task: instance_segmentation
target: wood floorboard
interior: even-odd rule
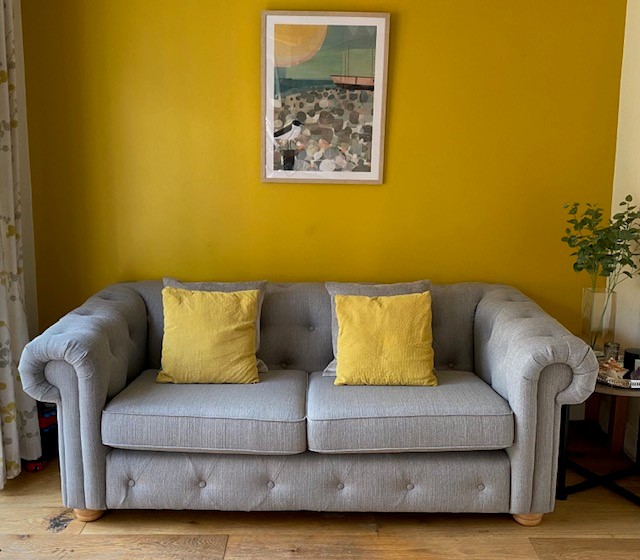
[[[570,496],[567,501],[558,501],[554,512],[545,516],[540,526],[531,528],[521,527],[507,514],[380,514],[289,512],[127,511],[111,511],[94,523],[80,523],[61,504],[57,463],[50,463],[42,473],[23,473],[0,493],[0,560],[140,559],[275,560],[291,559],[318,560],[537,560],[640,560],[640,508],[604,488],[596,488]],[[571,482],[580,478],[572,475]]]
[[[0,535],[0,559],[21,560],[133,560],[224,560],[227,537],[222,535],[129,535],[125,536],[43,535]]]
[[[108,512],[99,522],[87,523],[82,534],[129,534],[134,526],[136,534],[212,534],[245,535],[254,536],[257,532],[271,535],[286,534],[306,535],[310,533],[338,538],[345,536],[366,535],[374,535],[378,532],[375,514],[354,514],[299,512],[256,512],[252,513],[205,511],[153,511],[121,510]]]
[[[558,539],[550,538],[532,538],[531,543],[540,560],[636,560],[640,558],[640,539],[619,539],[585,538]]]
[[[537,527],[527,529],[534,532],[535,536],[547,535],[566,536],[591,536],[595,535],[608,536],[612,534],[626,534],[640,538],[640,508],[607,490],[602,488],[596,488],[569,497],[567,501],[556,501],[555,511],[545,515],[541,524]],[[488,533],[495,535],[521,535],[523,527],[515,523],[511,516],[500,514],[400,514],[386,515],[378,514],[378,531],[381,536],[419,536],[423,534],[444,535],[454,535],[463,531],[468,535]]]
[[[52,507],[56,508],[61,506],[61,495],[58,465],[57,461],[52,461],[45,467],[44,471],[34,473],[23,471],[18,478],[7,481],[4,490],[0,491],[0,510],[6,505],[12,508],[23,507]]]
[[[54,508],[44,507],[40,508],[32,507],[22,507],[18,508],[8,507],[5,502],[0,508],[0,534],[58,534],[63,533],[68,535],[73,534],[80,534],[86,524],[77,520],[72,510],[61,506]]]
[[[286,535],[277,537],[269,536],[239,537],[230,536],[224,560],[297,559],[330,560],[353,558],[372,560],[467,560],[471,558],[482,558],[494,560],[540,560],[526,537],[517,537],[496,539],[490,536],[460,537],[444,537],[436,538],[424,537],[407,539],[402,537],[361,536],[332,539],[326,536],[308,535],[307,537]]]

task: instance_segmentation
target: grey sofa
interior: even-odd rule
[[[522,524],[537,525],[545,512],[553,511],[561,405],[581,403],[593,392],[598,364],[591,349],[517,290],[505,286],[475,283],[432,285],[434,348],[439,387],[338,387],[320,372],[332,359],[330,299],[322,283],[269,284],[262,310],[260,356],[270,368],[257,385],[160,385],[153,382],[160,361],[163,324],[160,281],[117,284],[102,290],[26,346],[19,367],[26,391],[37,399],[58,404],[62,501],[84,520],[97,519],[105,509],[136,508],[177,509],[426,512],[509,512]]]

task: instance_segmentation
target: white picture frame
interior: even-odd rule
[[[382,184],[383,179],[389,24],[390,17],[388,13],[264,11],[262,15],[262,143],[262,181],[284,183],[343,183]]]

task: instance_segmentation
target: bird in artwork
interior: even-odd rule
[[[286,141],[290,147],[290,142],[296,139],[300,136],[302,132],[302,128],[303,124],[298,120],[294,119],[291,123],[279,130],[275,132],[273,136],[275,141]]]

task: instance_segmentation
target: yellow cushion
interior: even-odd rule
[[[432,347],[431,308],[431,292],[424,293],[377,297],[336,295],[335,302],[339,328],[337,343],[338,361],[335,385],[408,385],[437,386],[437,381],[434,371],[434,356]]]
[[[164,315],[164,331],[162,353],[162,368],[156,379],[158,383],[255,383],[259,381],[256,363],[255,328],[259,290],[231,292],[209,292],[165,287],[162,292]]]

